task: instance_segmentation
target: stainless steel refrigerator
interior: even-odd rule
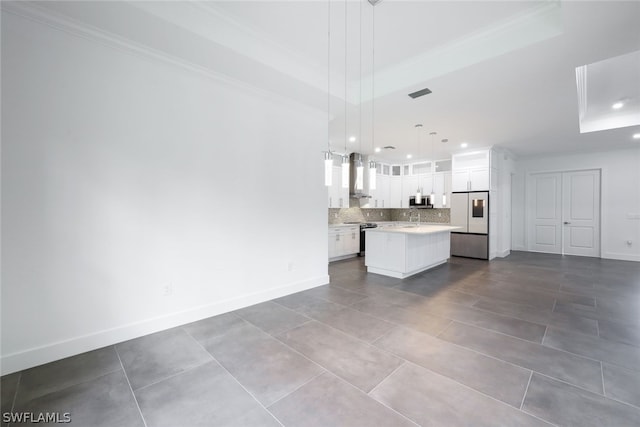
[[[450,216],[452,225],[462,228],[451,232],[451,255],[473,258],[484,259],[489,259],[489,191],[479,191],[477,192],[455,192],[451,194]]]

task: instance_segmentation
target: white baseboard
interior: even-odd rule
[[[329,275],[324,275],[260,292],[246,295],[169,314],[97,332],[3,356],[0,360],[0,373],[4,375],[61,359],[150,334],[235,310],[319,286],[329,284]]]
[[[497,257],[503,258],[509,256],[511,252],[511,249],[507,249],[503,251],[497,253]]]
[[[608,259],[622,260],[627,261],[631,261],[640,262],[640,255],[625,254],[621,253],[604,252],[601,254],[601,258]]]

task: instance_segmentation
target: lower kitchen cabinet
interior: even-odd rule
[[[350,227],[330,227],[328,237],[328,257],[330,261],[349,257],[359,253],[360,247],[360,226]]]

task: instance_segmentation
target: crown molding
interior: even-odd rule
[[[0,10],[2,14],[8,13],[77,37],[95,43],[144,59],[149,60],[199,75],[225,85],[231,86],[248,94],[287,106],[297,111],[304,110],[315,115],[320,115],[326,119],[326,111],[315,108],[277,93],[245,82],[215,71],[182,58],[151,47],[83,22],[50,10],[28,1],[13,1],[9,2],[1,1]]]

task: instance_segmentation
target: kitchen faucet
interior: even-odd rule
[[[414,212],[417,216],[417,222],[419,226],[419,224],[421,219],[420,217],[420,213],[413,210],[411,212],[410,210],[409,222],[411,223],[413,222],[414,214]]]

